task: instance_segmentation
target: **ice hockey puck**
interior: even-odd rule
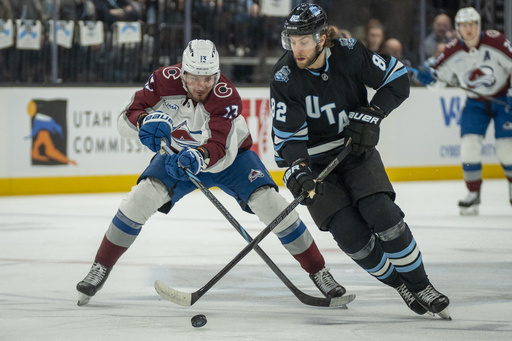
[[[199,328],[204,326],[207,322],[206,316],[202,314],[198,314],[200,315],[196,315],[191,318],[191,323],[193,327]]]

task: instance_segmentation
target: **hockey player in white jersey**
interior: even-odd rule
[[[462,214],[478,214],[482,181],[482,159],[481,155],[483,139],[490,123],[494,120],[495,140],[496,152],[508,181],[509,200],[512,205],[512,90],[511,86],[512,64],[512,45],[500,32],[493,30],[481,31],[481,17],[473,7],[459,9],[455,18],[456,27],[459,37],[448,44],[443,54],[438,57],[432,68],[420,68],[418,78],[423,84],[435,86],[444,86],[455,78],[461,87],[468,89],[466,103],[461,115],[461,157],[464,179],[469,192],[465,198],[459,201],[459,206]]]
[[[252,139],[247,125],[242,115],[242,101],[236,89],[229,80],[220,73],[218,54],[214,44],[207,40],[192,40],[184,51],[182,63],[156,70],[149,79],[144,88],[134,94],[118,118],[118,130],[123,137],[138,139],[156,154],[133,188],[122,201],[104,236],[89,273],[76,287],[79,293],[78,305],[84,305],[101,289],[114,265],[133,243],[148,219],[157,211],[167,213],[178,201],[196,188],[184,172],[183,167],[196,175],[206,187],[219,187],[238,201],[244,211],[256,214],[266,226],[287,207],[288,203],[277,191],[278,187],[255,152],[251,151]],[[283,245],[308,273],[315,284],[326,297],[341,297],[346,290],[335,281],[326,267],[324,259],[310,233],[296,212],[292,211],[273,231],[278,237]],[[158,154],[163,137],[174,154],[170,155]],[[179,223],[168,228],[180,229]]]

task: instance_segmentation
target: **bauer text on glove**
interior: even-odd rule
[[[381,109],[374,107],[370,108],[366,107],[361,107],[357,109],[349,112],[348,118],[349,116],[350,124],[345,128],[346,132],[345,137],[347,141],[350,137],[352,140],[352,154],[359,155],[369,148],[375,147],[379,140],[380,128],[379,126],[382,120],[385,116]]]
[[[308,195],[300,204],[311,205],[316,199],[316,194],[321,194],[321,189],[320,184],[315,182],[314,178],[312,177],[311,170],[307,164],[306,160],[300,159],[293,163],[291,167],[287,169],[284,175],[283,179],[284,183],[291,192],[295,198],[297,197],[304,191],[308,192],[315,191],[312,197]]]
[[[162,138],[165,138],[169,142],[171,138],[172,126],[172,122],[171,118],[167,115],[161,112],[154,112],[147,115],[143,116],[142,122],[140,122],[139,134],[139,138],[142,144],[146,146],[154,152],[158,152],[160,150],[161,142]]]

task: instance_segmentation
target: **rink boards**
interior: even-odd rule
[[[119,136],[116,126],[118,113],[138,88],[122,87],[88,88],[41,87],[31,88],[0,88],[0,101],[3,105],[2,122],[0,126],[0,195],[105,192],[123,192],[129,190],[152,157],[152,153],[135,140],[127,140]],[[382,123],[380,141],[378,147],[392,181],[461,179],[459,121],[465,98],[463,91],[455,88],[440,90],[421,88],[412,88],[410,97]],[[246,118],[254,140],[253,149],[258,153],[276,181],[281,185],[283,170],[277,168],[273,160],[273,148],[271,138],[271,114],[268,88],[239,88],[244,107],[242,115]],[[504,176],[496,156],[494,145],[494,127],[488,129],[482,152],[484,165],[484,178],[499,178]]]

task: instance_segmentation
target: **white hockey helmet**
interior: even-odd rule
[[[481,31],[481,17],[479,13],[477,12],[475,8],[471,7],[467,7],[460,9],[457,13],[455,17],[455,24],[457,32],[459,32],[459,24],[467,22],[477,22],[478,26],[479,32]]]
[[[201,40],[197,39],[189,42],[183,53],[182,60],[182,72],[187,72],[196,75],[216,75],[220,74],[219,57],[215,44],[209,40]]]

